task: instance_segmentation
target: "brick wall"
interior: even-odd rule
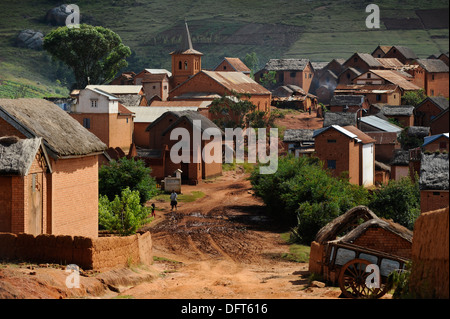
[[[100,113],[82,113],[84,114],[76,113],[69,113],[71,117],[78,121],[83,126],[83,119],[88,118],[90,121],[90,128],[87,130],[95,135],[104,143],[109,147],[110,147],[109,124],[109,115],[105,113],[104,114]]]
[[[77,158],[67,159],[61,159],[57,161],[52,161],[53,174],[49,175],[51,179],[51,191],[49,203],[51,214],[51,233],[56,234],[75,235],[91,237],[98,237],[98,162],[97,155]]]
[[[0,176],[0,232],[11,231],[11,220],[12,214],[11,216],[12,204],[12,177],[6,176]]]
[[[71,264],[75,264],[86,270],[91,269],[99,271],[103,271],[119,267],[126,267],[132,264],[146,264],[148,265],[152,263],[152,240],[149,232],[123,237],[110,237],[92,238],[79,236],[57,235],[42,234],[37,236],[22,233],[18,234],[6,233],[0,233],[0,260],[21,261],[44,263],[56,263],[66,265]]]
[[[371,227],[366,230],[362,235],[355,240],[353,244],[375,250],[402,257],[409,259],[411,256],[412,243],[406,240],[391,232],[379,227]]]
[[[18,131],[12,126],[8,123],[2,118],[0,118],[0,136],[16,136],[20,138],[26,138],[23,134]]]
[[[429,100],[428,100],[421,104],[419,108],[416,108],[415,113],[415,125],[420,126],[430,126],[431,124],[431,118],[434,117],[438,116],[442,111],[442,110]]]
[[[449,204],[449,191],[439,190],[421,190],[420,195],[421,211],[422,213],[432,211],[443,208],[447,207]]]
[[[423,151],[431,151],[429,152],[441,151],[441,152],[445,150],[445,151],[449,152],[449,139],[443,136],[441,136],[441,137],[431,143],[427,144],[424,148],[423,146]],[[445,149],[440,147],[445,145]]]
[[[412,248],[412,265],[410,281],[410,288],[413,295],[419,298],[449,298],[449,208],[447,208],[422,214],[420,215],[415,224]]]
[[[432,122],[430,127],[431,129],[431,134],[434,135],[444,133],[448,133],[449,131],[449,111],[447,111],[437,119]]]
[[[447,72],[445,73],[427,73],[426,76],[426,95],[431,96],[445,96],[443,97],[449,98],[449,73]]]

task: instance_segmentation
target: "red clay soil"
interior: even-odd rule
[[[183,186],[182,193],[189,194],[193,191],[202,191],[206,196],[193,202],[180,203],[176,212],[171,212],[168,202],[156,202],[157,211],[156,218],[146,229],[151,232],[153,243],[153,255],[157,258],[152,266],[117,270],[100,274],[88,273],[81,275],[81,289],[68,289],[64,283],[68,275],[62,267],[48,267],[44,265],[10,264],[0,265],[0,298],[41,298],[45,299],[66,298],[109,298],[118,296],[143,299],[149,298],[164,299],[211,299],[216,298],[239,299],[251,298],[260,299],[320,299],[338,298],[340,291],[337,287],[309,287],[308,272],[308,264],[291,262],[280,257],[282,253],[289,253],[289,247],[280,237],[281,229],[264,215],[265,207],[260,199],[252,195],[251,185],[244,173],[234,172],[226,172],[216,180],[202,183],[196,186]]]

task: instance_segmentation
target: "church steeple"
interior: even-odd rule
[[[201,70],[201,57],[203,54],[193,48],[192,42],[188,26],[187,21],[185,21],[185,26],[181,42],[178,48],[170,54],[172,55],[172,76],[173,74],[172,83],[173,87],[178,85],[197,73]]]

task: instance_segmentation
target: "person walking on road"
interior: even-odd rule
[[[170,196],[171,206],[171,211],[173,211],[174,207],[176,211],[177,209],[177,193],[173,190]]]

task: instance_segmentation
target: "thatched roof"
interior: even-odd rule
[[[365,99],[365,95],[334,95],[331,100],[330,102],[330,106],[360,106],[364,103]]]
[[[336,218],[321,229],[319,231],[316,236],[315,241],[321,244],[332,241],[335,242],[339,242],[352,243],[368,229],[372,227],[380,227],[397,235],[410,242],[412,242],[412,232],[406,228],[389,220],[382,219],[365,206],[358,206],[349,210],[345,213]],[[356,227],[341,238],[336,239],[338,235],[344,232],[348,229],[356,225],[361,218],[365,221]]]
[[[99,138],[90,132],[63,110],[53,103],[43,99],[33,98],[24,98],[20,99],[0,99],[0,117],[10,124],[28,138],[42,137],[47,150],[52,157],[80,156],[103,152],[107,147]]]
[[[38,151],[40,147],[45,155],[45,150],[42,144],[42,138],[21,139],[15,136],[8,136],[6,137],[0,137],[0,175],[12,175],[27,176]]]
[[[406,105],[385,105],[382,109],[381,111],[383,115],[388,116],[413,116],[414,106]]]
[[[394,150],[394,154],[392,159],[390,163],[391,166],[409,166],[409,152],[408,150],[396,149],[398,150]]]
[[[286,142],[314,142],[314,140],[313,136],[314,130],[312,129],[289,129],[285,131],[283,141]]]
[[[449,190],[449,154],[442,153],[436,154],[428,154],[422,153],[419,185],[421,190]]]
[[[352,125],[356,126],[357,124],[357,114],[352,112],[325,112],[324,114],[324,118],[323,127],[327,127],[333,125],[345,126]]]
[[[310,64],[310,60],[308,59],[270,59],[266,64],[264,68],[265,70],[272,71],[303,71],[308,64]]]
[[[408,241],[412,243],[413,232],[405,227],[393,222],[389,220],[383,219],[377,217],[377,218],[369,220],[365,222],[358,226],[348,233],[339,239],[335,240],[335,242],[340,242],[352,244],[357,239],[363,234],[370,228],[381,228],[387,231],[391,232]]]
[[[422,126],[412,126],[407,128],[407,135],[411,137],[423,138],[430,135],[430,127]]]
[[[340,234],[356,223],[361,219],[365,220],[365,221],[379,218],[370,209],[365,206],[356,206],[345,213],[336,218],[332,221],[319,230],[316,236],[315,241],[319,243],[324,243],[333,240]]]
[[[424,69],[428,72],[433,73],[448,73],[449,71],[449,66],[439,59],[417,59],[416,62]]]

